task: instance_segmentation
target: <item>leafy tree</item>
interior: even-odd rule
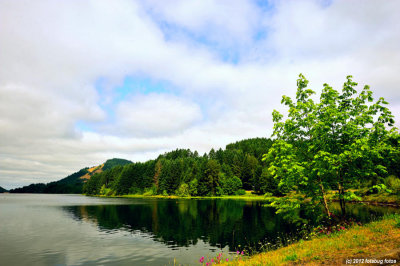
[[[131,164],[132,162],[128,160],[116,158],[112,158],[114,159],[110,159],[105,162],[102,168],[103,170],[104,171],[112,168],[118,165],[122,165],[121,166],[128,164]]]
[[[192,179],[194,180],[190,181],[189,186],[189,194],[193,196],[197,196],[198,194],[198,180],[196,179]]]
[[[225,174],[222,174],[220,177],[220,185],[222,189],[224,195],[234,195],[242,186],[242,182],[239,178],[235,176],[229,177],[225,176]]]
[[[375,178],[386,173],[386,169],[382,154],[390,154],[394,148],[387,142],[388,136],[395,133],[393,116],[386,106],[387,102],[382,98],[373,103],[372,91],[367,85],[359,94],[355,89],[356,83],[352,81],[352,77],[348,76],[341,93],[325,83],[318,103],[311,98],[315,92],[307,88],[308,81],[301,73],[296,83],[298,87],[295,101],[286,96],[282,96],[282,103],[289,108],[287,118],[284,122],[283,115],[275,110],[273,112],[274,130],[273,135],[276,139],[268,153],[264,155],[263,159],[269,162],[269,171],[279,182],[279,187],[285,186],[291,189],[302,193],[307,197],[311,197],[313,203],[320,202],[324,207],[327,217],[331,216],[326,199],[326,189],[331,188],[338,191],[343,218],[346,212],[345,202],[353,196],[348,190],[355,179]],[[275,203],[279,206],[285,206],[292,209],[300,207],[299,202],[280,205],[281,201]]]
[[[203,185],[204,186],[208,187],[208,189],[211,194],[212,195],[216,195],[216,189],[219,185],[219,175],[220,167],[219,163],[216,160],[212,159],[208,161],[207,162],[206,167],[202,181]]]
[[[242,179],[243,187],[248,190],[249,190],[253,189],[258,163],[257,159],[252,155],[247,154],[245,157],[242,169]]]
[[[266,193],[270,193],[275,196],[282,196],[282,193],[287,192],[287,188],[286,190],[284,186],[279,187],[279,180],[278,180],[271,175],[267,168],[264,168],[259,179],[259,191],[264,194]]]

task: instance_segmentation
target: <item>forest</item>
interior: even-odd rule
[[[254,138],[240,141],[227,145],[225,149],[212,150],[200,156],[197,151],[192,151],[188,149],[179,149],[159,155],[157,159],[144,162],[139,162],[115,167],[94,175],[84,184],[83,192],[90,195],[117,195],[130,194],[194,196],[214,196],[244,194],[244,190],[253,190],[259,193],[273,192],[278,194],[276,181],[267,175],[262,157],[272,145],[272,140],[265,138]]]
[[[275,196],[281,196],[290,191],[289,187],[278,183],[280,179],[274,177],[268,169],[267,162],[262,160],[264,154],[268,153],[274,143],[271,139],[263,138],[254,138],[228,144],[225,149],[212,150],[208,153],[201,155],[188,149],[179,149],[160,155],[157,159],[144,162],[138,162],[114,167],[92,176],[83,186],[83,193],[90,195],[115,195],[134,194],[153,195],[204,196],[241,195],[247,190],[251,190],[256,194],[264,194],[269,193]],[[350,188],[369,188],[383,184],[397,189],[397,178],[400,174],[400,155],[386,161],[387,174],[354,180]],[[387,142],[398,150],[400,140],[399,135],[388,137]],[[337,188],[336,184],[331,184],[331,188]]]

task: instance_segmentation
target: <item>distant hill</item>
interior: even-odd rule
[[[7,190],[0,186],[0,193],[9,192]]]
[[[102,168],[102,171],[104,171],[112,168],[119,165],[122,166],[132,163],[131,161],[123,159],[115,158],[111,159],[110,159],[105,162]]]
[[[42,193],[65,194],[78,194],[82,193],[82,189],[83,185],[92,175],[96,173],[100,173],[115,166],[120,165],[122,166],[133,162],[128,160],[116,158],[108,160],[104,163],[100,165],[89,168],[84,168],[60,180],[52,182],[46,184],[40,183],[33,184],[19,188],[13,189],[8,192],[13,193]]]

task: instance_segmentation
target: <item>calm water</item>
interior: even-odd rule
[[[288,234],[295,234],[297,228],[279,215],[275,215],[274,210],[263,206],[262,202],[253,201],[249,202],[237,200],[182,200],[150,199],[111,199],[87,197],[79,195],[9,194],[0,194],[0,265],[173,265],[174,258],[181,264],[198,265],[198,259],[202,256],[210,257],[221,251],[227,254],[250,246],[254,247],[260,242],[275,242]],[[362,221],[367,221],[372,216],[380,216],[385,213],[399,211],[393,208],[353,205],[348,208],[350,213]]]

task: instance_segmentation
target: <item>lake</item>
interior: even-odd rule
[[[178,264],[197,265],[200,257],[212,257],[221,252],[228,256],[233,257],[237,250],[250,249],[256,250],[264,243],[279,244],[289,235],[295,237],[300,227],[275,214],[274,209],[264,206],[263,202],[221,199],[140,199],[87,197],[78,195],[29,194],[0,194],[0,265],[174,265],[174,258]],[[347,210],[351,215],[364,222],[387,213],[398,212],[396,208],[352,204]]]

